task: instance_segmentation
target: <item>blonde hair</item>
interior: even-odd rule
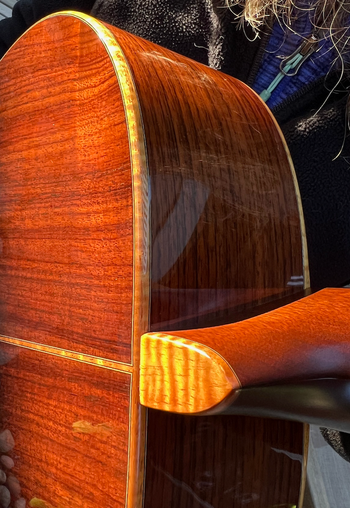
[[[347,46],[348,38],[347,32],[349,27],[350,15],[350,0],[312,0],[301,2],[297,0],[226,0],[228,8],[237,5],[242,7],[242,13],[239,17],[249,23],[257,34],[267,24],[271,24],[274,19],[278,19],[286,28],[293,29],[293,22],[301,13],[310,12],[310,18],[316,29],[327,30],[330,37],[333,37],[335,43],[344,43],[344,47]]]

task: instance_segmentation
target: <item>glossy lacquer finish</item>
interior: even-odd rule
[[[204,508],[266,508],[291,508],[297,505],[301,486],[300,481],[304,458],[303,453],[301,427],[282,421],[243,417],[214,416],[210,417],[185,416],[149,410],[149,423],[145,507],[150,508]]]
[[[4,59],[1,80],[1,162],[0,185],[2,190],[0,203],[1,247],[1,281],[0,334],[104,357],[131,364],[132,276],[132,256],[133,252],[131,167],[126,123],[122,99],[114,69],[107,52],[92,30],[86,26],[84,39],[79,45],[79,35],[72,17],[57,31],[56,27],[43,29],[36,27],[17,43]]]
[[[254,93],[244,85],[222,74],[201,66],[136,39],[130,52],[126,41],[117,36],[133,69],[142,109],[147,145],[152,196],[151,203],[151,327],[153,331],[202,326],[220,319],[235,320],[238,312],[297,292],[308,284],[307,256],[302,257],[302,237],[299,207],[290,164],[278,130],[269,112],[257,99]],[[152,80],[152,91],[147,87]]]
[[[44,355],[31,350],[1,344],[1,370],[0,374],[1,392],[1,419],[0,452],[13,460],[14,464],[10,469],[3,459],[1,468],[7,475],[6,486],[12,495],[11,507],[20,499],[23,505],[35,508],[65,507],[80,508],[95,508],[99,506],[125,506],[128,454],[130,375],[48,355]],[[0,502],[3,507],[5,492],[0,490]]]
[[[151,330],[165,330],[198,326],[218,321],[239,319],[239,312],[265,302],[299,292],[308,282],[307,260],[295,187],[287,155],[277,129],[269,113],[245,86],[220,74],[135,38],[131,44],[128,36],[114,30],[133,70],[142,110],[147,146],[151,191]],[[303,426],[290,423],[259,420],[259,432],[253,420],[234,417],[190,417],[149,411],[145,496],[145,508],[193,508],[203,506],[218,508],[236,508],[246,506],[264,508],[276,505],[297,505],[302,490]],[[171,396],[172,389],[170,385],[165,387]],[[184,373],[189,364],[182,363]]]
[[[298,301],[253,318],[229,325],[191,330],[175,331],[170,334],[160,333],[151,333],[143,335],[141,345],[141,403],[156,409],[187,413],[196,413],[210,410],[220,412],[223,408],[219,403],[230,405],[237,389],[268,385],[280,385],[314,379],[334,378],[339,379],[350,379],[350,340],[349,321],[350,291],[346,289],[325,289]],[[320,403],[315,399],[316,406]]]
[[[15,461],[13,473],[21,487],[23,502],[38,508],[91,506],[144,508],[244,507],[264,508],[279,504],[292,505],[298,503],[304,447],[302,425],[232,417],[189,417],[149,411],[146,442],[145,411],[138,402],[139,339],[146,331],[200,326],[239,319],[239,311],[249,311],[260,304],[299,294],[308,279],[306,250],[296,186],[285,149],[271,115],[251,91],[234,80],[90,18],[73,14],[52,16],[26,33],[3,59],[0,77],[0,161],[1,167],[0,234],[2,242],[0,265],[1,312],[0,329],[5,361],[0,370],[5,381],[2,431],[14,441],[7,455]],[[108,443],[113,448],[107,461],[104,457]],[[55,421],[64,437],[56,438]],[[88,404],[91,393],[98,409]],[[10,470],[4,489],[10,490]],[[11,507],[19,507],[13,494]],[[102,488],[108,478],[110,488]],[[30,434],[37,438],[28,444]]]
[[[114,38],[102,25],[91,26],[73,16],[53,18],[37,25],[21,38],[3,59],[0,80],[0,182],[1,186],[0,217],[1,254],[0,263],[0,333],[2,342],[17,346],[11,354],[16,359],[1,367],[2,431],[10,431],[15,443],[10,455],[15,461],[13,472],[22,489],[22,497],[33,507],[137,507],[142,503],[144,427],[145,415],[138,403],[138,341],[133,340],[148,329],[148,282],[141,284],[148,271],[147,246],[144,239],[139,202],[147,203],[147,185],[142,188],[140,173],[146,159],[139,110],[130,73]],[[11,489],[9,476],[2,490],[5,497]],[[16,501],[17,494],[12,496],[11,507]]]

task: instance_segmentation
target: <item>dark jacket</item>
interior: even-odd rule
[[[333,94],[321,111],[315,114],[328,93],[322,80],[307,87],[285,101],[274,112],[284,132],[296,169],[304,210],[309,252],[311,283],[314,288],[343,285],[350,280],[350,141],[346,140],[341,156],[334,160],[342,145],[344,136],[346,95],[341,93]],[[247,36],[236,27],[234,14],[225,7],[222,0],[213,0],[213,4],[206,0],[21,0],[14,6],[12,18],[0,22],[0,53],[4,53],[13,42],[33,23],[46,15],[59,10],[72,9],[83,11],[103,20],[231,75],[251,85],[259,67],[267,37],[250,42],[252,35],[246,27]]]

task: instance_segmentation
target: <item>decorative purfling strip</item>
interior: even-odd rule
[[[0,342],[12,345],[19,347],[37,351],[43,353],[60,357],[108,369],[131,374],[133,371],[133,367],[129,365],[91,355],[84,354],[77,352],[33,342],[16,338],[0,335]]]
[[[90,16],[72,11],[63,11],[46,17],[68,16],[76,18],[90,27],[96,34],[104,46],[114,68],[122,97],[128,132],[133,191],[133,233],[134,237],[133,260],[134,269],[133,278],[133,310],[131,354],[131,364],[138,364],[139,352],[139,336],[148,329],[149,317],[149,207],[148,184],[148,172],[146,148],[143,125],[137,92],[132,75],[123,51],[114,34],[100,22]]]
[[[139,403],[139,383],[140,347],[139,338],[149,327],[149,211],[148,174],[146,144],[140,106],[136,88],[131,70],[115,34],[100,22],[89,16],[71,11],[66,11],[58,14],[75,17],[87,25],[96,33],[107,52],[115,71],[122,97],[128,132],[132,179],[133,203],[133,278],[131,362],[133,369],[130,403],[128,471],[126,504],[127,508],[140,508],[143,504],[143,470],[145,462],[146,411]]]

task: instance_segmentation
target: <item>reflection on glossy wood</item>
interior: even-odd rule
[[[303,435],[302,426],[276,420],[267,421],[245,417],[232,418],[224,416],[201,417],[177,415],[149,410],[149,423],[145,508],[201,508],[205,507],[222,508],[270,508],[274,507],[289,508],[298,503],[303,457]]]
[[[305,280],[303,280],[302,236],[294,185],[287,157],[271,117],[265,108],[256,110],[255,96],[243,86],[215,72],[135,38],[130,47],[125,34],[115,32],[133,69],[141,103],[147,141],[152,192],[151,211],[152,259],[151,330],[170,330],[185,320],[187,325],[197,326],[229,316],[234,320],[237,311],[299,291],[307,278],[307,261],[304,256]],[[262,421],[252,449],[239,431],[245,421],[231,416],[212,420],[217,429],[206,433],[203,440],[198,438],[209,421],[201,417],[190,419],[151,411],[148,421],[147,468],[145,491],[145,508],[195,508],[205,506],[217,508],[252,506],[262,508],[282,503],[298,504],[302,466],[300,462],[288,459],[291,467],[285,467],[285,455],[269,451],[265,438],[272,433],[276,449],[285,451],[285,437],[295,436],[293,453],[303,454],[303,426],[293,423]],[[248,445],[246,450],[234,446],[237,441]],[[287,285],[297,277],[301,287]],[[147,85],[151,78],[154,86],[151,92]],[[220,471],[214,482],[211,476]],[[272,141],[267,149],[267,139]]]
[[[147,145],[152,194],[151,209],[151,330],[171,330],[186,320],[186,326],[197,326],[229,316],[233,321],[238,311],[300,291],[308,281],[306,248],[302,257],[302,229],[293,178],[287,155],[268,110],[260,107],[255,95],[244,86],[220,74],[157,47],[113,29],[133,70],[143,115]],[[217,493],[226,491],[227,485],[223,477],[198,498],[187,491],[193,486],[192,478],[200,472],[203,465],[211,473],[220,466],[223,451],[228,475],[232,474],[229,489],[240,490],[241,478],[235,460],[235,448],[216,436],[204,441],[208,460],[202,463],[196,435],[204,421],[201,417],[191,421],[182,416],[180,427],[176,427],[173,416],[154,412],[148,419],[148,435],[155,436],[157,443],[150,437],[147,448],[147,472],[145,490],[145,507],[193,508],[208,503],[215,508],[223,508],[223,500]],[[266,508],[266,499],[273,499],[273,503],[285,502],[297,504],[302,470],[300,463],[295,469],[284,469],[282,482],[271,476],[269,481],[262,475],[254,480],[257,491],[265,493],[253,501],[255,507]],[[274,428],[277,449],[283,449],[282,435],[295,435],[296,450],[303,454],[303,428],[300,424],[260,421],[264,433]],[[267,455],[265,443],[259,440],[254,443],[254,452],[240,455],[241,467],[248,480],[252,472],[251,461]],[[241,420],[229,416],[216,420],[218,431],[227,437],[228,428],[234,437]],[[245,498],[238,496],[225,505],[236,508],[246,506]],[[166,459],[173,465],[163,475],[157,473]],[[183,452],[189,448],[196,456],[191,464]],[[271,459],[277,466],[278,460],[273,453]],[[148,85],[151,79],[153,84],[152,91]]]
[[[177,329],[185,319],[187,326],[203,326],[209,317],[233,317],[238,311],[300,291],[308,283],[307,256],[302,257],[302,228],[293,174],[283,142],[270,112],[246,86],[224,75],[136,38],[130,40],[125,34],[115,31],[134,73],[142,110],[147,146],[152,195],[151,206],[151,326],[153,331]]]
[[[0,144],[2,198],[0,202],[2,247],[0,263],[1,313],[0,332],[3,340],[24,347],[36,349],[45,366],[46,358],[43,352],[114,369],[119,361],[122,370],[135,373],[127,400],[130,411],[130,434],[124,435],[120,444],[128,459],[128,467],[114,485],[115,493],[101,504],[114,507],[116,501],[136,508],[142,500],[145,411],[138,403],[138,365],[139,343],[133,339],[148,329],[148,247],[142,212],[147,206],[147,189],[143,184],[146,170],[144,141],[139,108],[130,72],[118,45],[109,31],[99,23],[92,26],[72,16],[53,18],[37,25],[20,39],[3,60],[0,81]],[[103,427],[85,425],[84,420],[77,420],[79,429],[89,429],[94,433],[107,430]],[[86,471],[86,480],[94,483],[94,473],[89,467]],[[113,455],[109,474],[115,474],[112,463],[119,460]],[[54,416],[50,407],[49,415]]]
[[[126,121],[121,94],[113,65],[108,54],[93,31],[86,28],[83,34],[79,35],[73,18],[66,18],[65,25],[53,30],[54,39],[48,30],[35,28],[15,45],[2,62],[1,93],[0,153],[1,161],[0,186],[2,190],[0,205],[2,252],[0,259],[0,289],[2,294],[0,308],[0,334],[105,357],[131,363],[132,277],[132,256],[133,250],[131,168]],[[115,185],[117,173],[119,184]],[[81,36],[81,45],[76,44]]]
[[[186,330],[169,334],[154,333],[146,334],[142,337],[141,392],[142,403],[152,408],[178,412],[197,412],[212,408],[224,400],[230,391],[226,385],[230,383],[232,393],[240,387],[248,387],[267,384],[282,384],[294,380],[301,381],[306,379],[329,378],[350,378],[350,336],[348,314],[350,303],[350,291],[346,289],[326,289],[303,299],[260,316],[229,325],[204,329]],[[208,351],[206,360],[210,364],[202,375],[196,376],[197,364],[200,370],[203,354]],[[211,373],[220,363],[227,367],[220,378]],[[192,362],[190,368],[183,368],[188,362]],[[216,386],[219,381],[221,390]],[[227,373],[232,368],[231,376]],[[189,350],[192,354],[189,360]]]
[[[125,503],[128,459],[129,407],[131,375],[34,352],[29,350],[0,343],[1,365],[0,377],[1,389],[1,432],[10,432],[13,439],[13,445],[5,454],[13,459],[14,466],[9,473],[20,482],[20,493],[12,496],[14,500],[21,495],[28,503],[34,498],[43,500],[47,506],[76,508],[115,507],[123,507]],[[7,486],[11,477],[8,473]]]

